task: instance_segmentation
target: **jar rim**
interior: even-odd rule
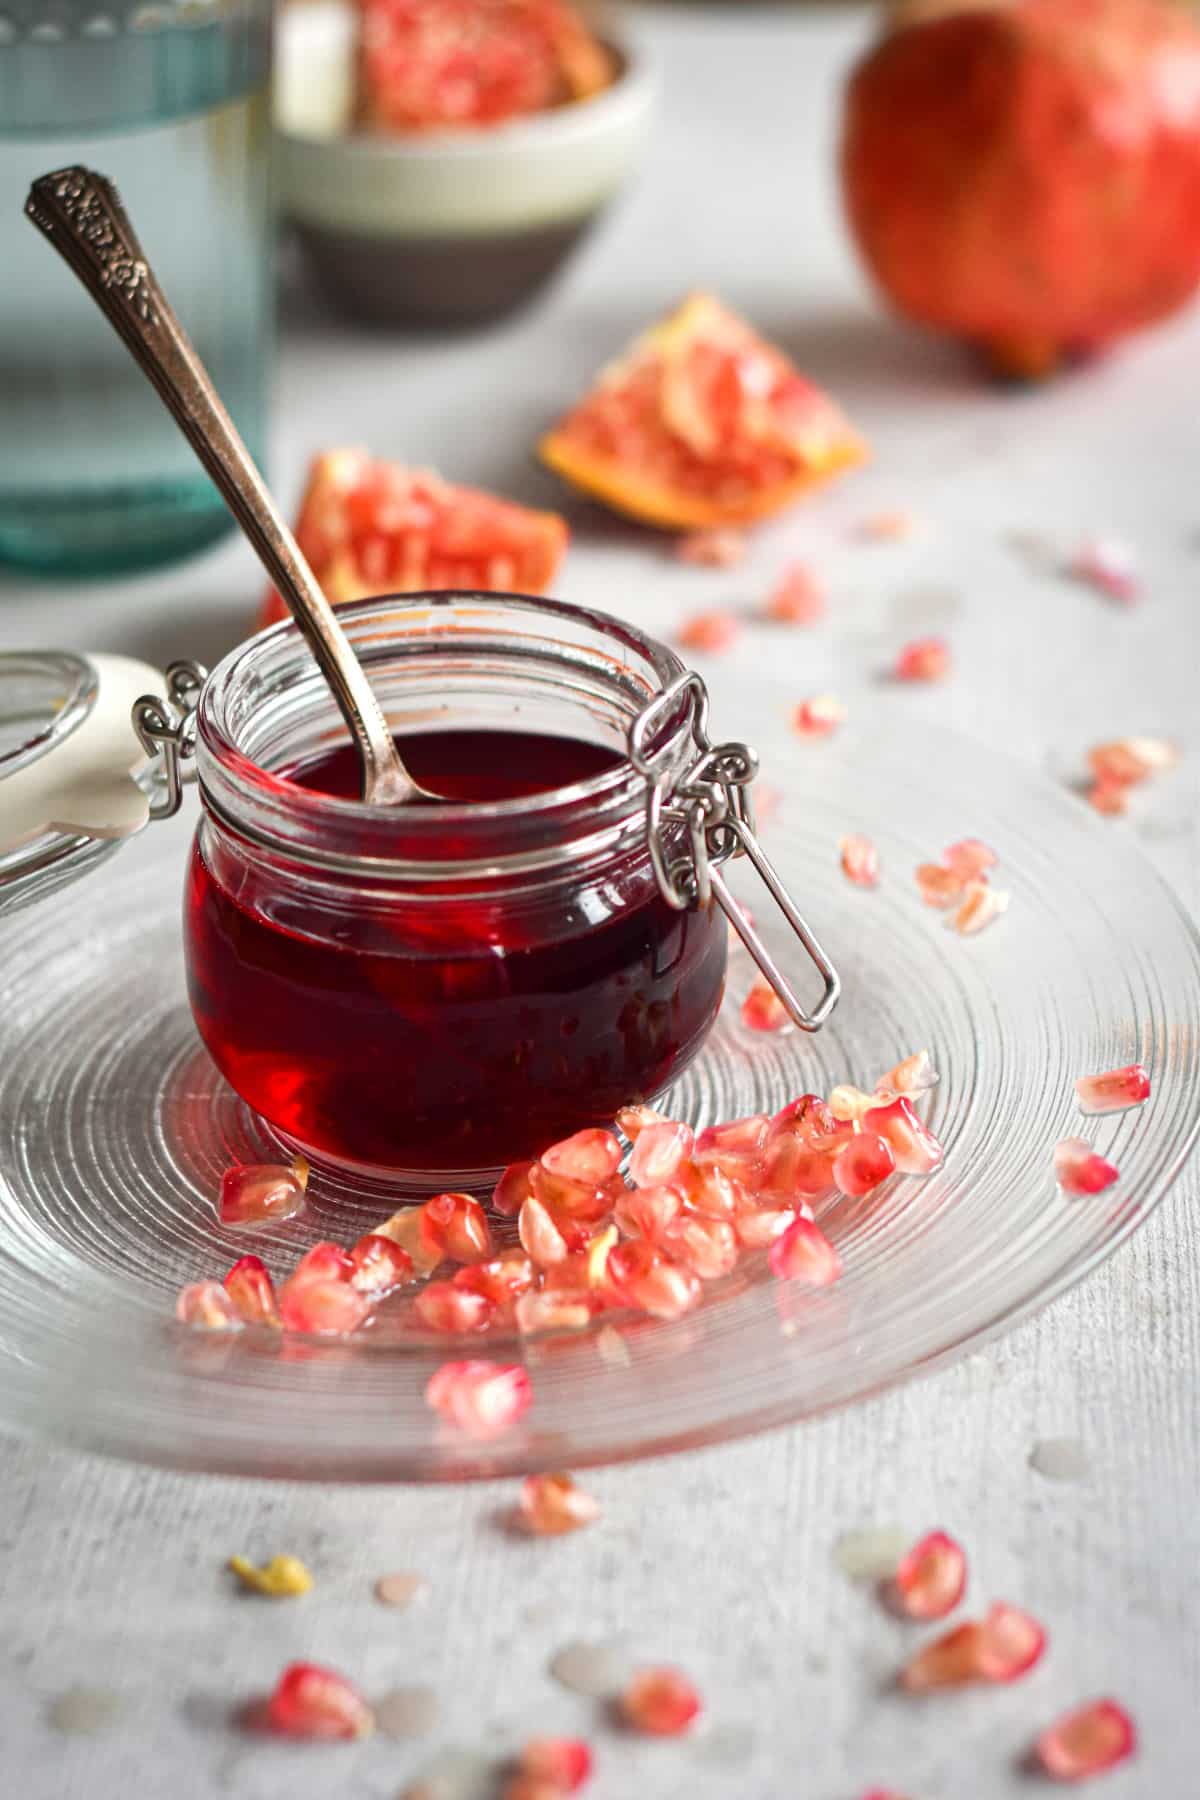
[[[560,844],[618,828],[642,811],[647,783],[624,754],[612,769],[534,795],[498,801],[419,803],[382,807],[305,788],[256,761],[246,748],[249,694],[301,692],[327,716],[343,743],[347,735],[313,656],[294,622],[286,620],[234,648],[213,671],[201,694],[197,718],[197,764],[205,804],[240,832],[274,848],[289,847],[334,868],[425,863],[420,844],[425,835],[444,843],[448,829],[476,835],[480,860],[490,867],[536,865],[551,836]],[[600,610],[540,596],[451,590],[379,596],[339,605],[337,614],[368,671],[380,671],[392,656],[407,658],[407,672],[419,671],[420,658],[459,657],[467,670],[473,649],[511,647],[514,675],[539,663],[584,671],[632,723],[638,712],[679,675],[684,666],[672,650],[639,628]],[[659,739],[664,756],[686,749],[683,713]],[[355,849],[339,850],[342,834],[355,837]],[[528,620],[528,633],[514,628]]]

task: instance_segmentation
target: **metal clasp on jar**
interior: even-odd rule
[[[840,978],[757,840],[750,789],[759,769],[757,753],[740,741],[713,746],[708,730],[709,696],[701,676],[686,670],[644,708],[630,727],[627,750],[634,767],[647,781],[647,842],[654,872],[664,900],[677,911],[708,904],[714,897],[797,1026],[807,1032],[819,1031],[840,999]],[[814,1011],[806,1010],[749,916],[729,889],[721,871],[726,862],[745,855],[822,977],[825,992]],[[685,706],[694,755],[683,764],[676,754],[650,748],[657,733],[670,724],[681,704]],[[680,847],[679,826],[686,832],[686,848]]]
[[[179,810],[188,766],[194,756],[195,740],[195,711],[208,672],[202,664],[182,660],[171,663],[166,670],[167,699],[146,695],[136,702],[132,715],[133,726],[149,757],[157,759],[162,785],[150,804],[150,818],[157,819],[172,817]]]

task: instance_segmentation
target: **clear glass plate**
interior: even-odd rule
[[[184,820],[155,829],[104,870],[6,925],[0,1000],[5,1046],[0,1081],[0,1426],[142,1461],[189,1468],[313,1478],[434,1479],[593,1463],[709,1443],[841,1406],[966,1352],[1060,1294],[1120,1245],[1169,1191],[1200,1129],[1194,1050],[1200,1038],[1200,944],[1180,906],[1136,849],[1082,806],[1019,766],[956,737],[915,728],[802,745],[768,705],[757,716],[765,766],[785,794],[767,845],[844,975],[842,1006],[821,1037],[751,1038],[737,1016],[752,970],[735,956],[726,1011],[707,1051],[669,1099],[694,1124],[756,1111],[845,1079],[867,1084],[907,1053],[927,1045],[943,1074],[928,1113],[947,1150],[944,1169],[929,1180],[896,1179],[868,1201],[832,1204],[823,1221],[845,1258],[843,1281],[819,1295],[775,1282],[760,1255],[676,1324],[614,1316],[588,1333],[515,1343],[413,1339],[381,1321],[350,1344],[247,1333],[226,1340],[184,1330],[171,1317],[176,1289],[256,1250],[278,1274],[318,1235],[352,1240],[372,1217],[318,1188],[308,1217],[260,1234],[220,1230],[211,1202],[229,1160],[269,1154],[269,1140],[219,1079],[195,1036],[184,997],[179,918],[186,836]],[[475,1443],[438,1424],[422,1399],[431,1372],[456,1353],[525,1358],[536,1399],[522,1426],[494,1442]],[[962,940],[917,899],[911,869],[963,835],[981,835],[999,850],[1011,911],[978,939]],[[1073,1104],[1076,1076],[1138,1059],[1151,1065],[1155,1094],[1144,1109],[1084,1122]],[[1119,1184],[1095,1200],[1063,1199],[1051,1174],[1055,1142],[1085,1134],[1122,1169]],[[837,839],[849,830],[869,831],[883,855],[885,882],[876,893],[853,888],[838,870]],[[755,906],[777,952],[791,956],[786,930]]]

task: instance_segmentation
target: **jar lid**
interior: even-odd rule
[[[82,876],[145,826],[152,811],[154,747],[141,736],[133,718],[136,703],[164,693],[163,675],[147,663],[123,656],[47,651],[0,653],[0,914],[15,910]],[[154,697],[152,705],[162,711],[163,701]]]

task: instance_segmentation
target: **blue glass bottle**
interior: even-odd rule
[[[202,547],[231,528],[222,502],[133,360],[70,272],[21,213],[32,178],[73,162],[92,166],[114,180],[159,278],[256,459],[263,456],[272,340],[268,94],[271,0],[170,0],[109,6],[105,0],[0,0],[0,407],[0,562],[59,574],[100,575],[167,562]]]

